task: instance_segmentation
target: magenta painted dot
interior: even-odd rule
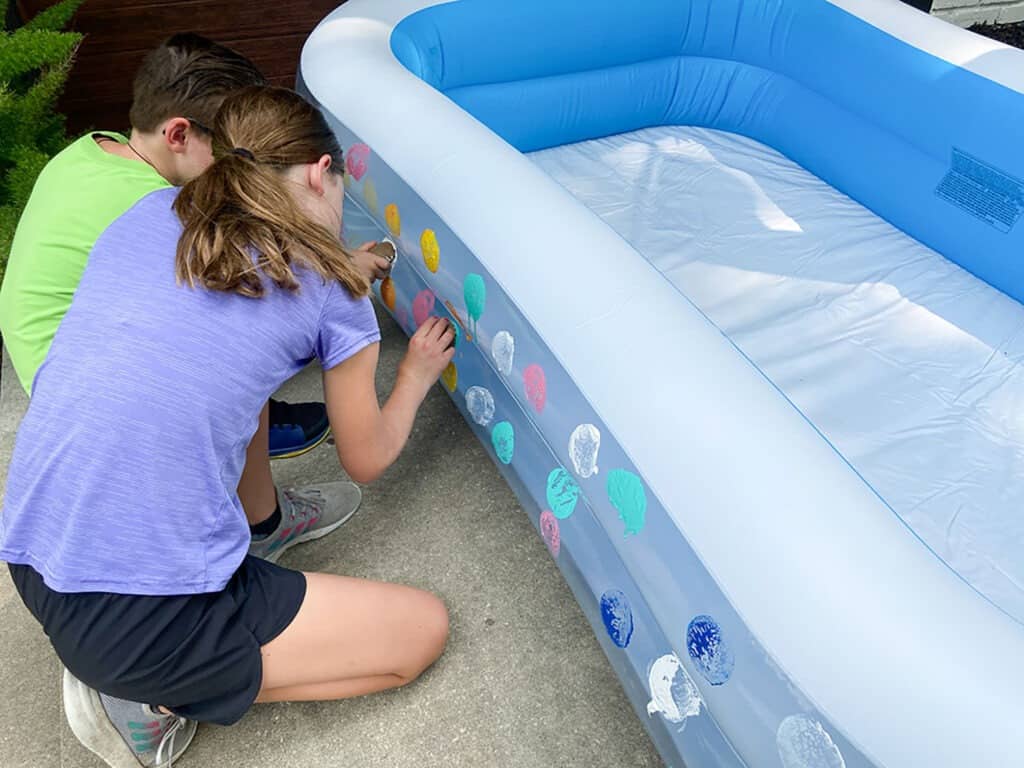
[[[351,146],[346,155],[346,167],[349,173],[356,181],[360,181],[367,171],[370,149],[366,144],[358,143]]]
[[[435,294],[429,289],[425,289],[416,295],[413,302],[413,317],[416,328],[423,324],[430,315],[434,308],[435,302]]]
[[[550,511],[545,510],[540,513],[540,528],[542,537],[550,552],[553,558],[557,558],[560,550],[560,534],[558,521]]]
[[[538,413],[543,411],[546,401],[546,378],[543,370],[540,365],[532,364],[524,370],[524,382],[527,399]]]

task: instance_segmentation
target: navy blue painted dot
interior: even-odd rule
[[[724,638],[720,627],[711,616],[701,615],[696,617],[689,623],[687,631],[687,649],[697,668],[711,685],[722,685],[731,677],[735,664],[735,659],[731,649]]]
[[[625,594],[619,590],[612,589],[605,592],[600,599],[601,612],[603,621],[609,636],[616,645],[621,648],[628,647],[634,628],[632,612]]]

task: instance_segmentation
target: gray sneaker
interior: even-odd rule
[[[347,481],[338,481],[321,484],[281,489],[278,494],[278,502],[281,512],[281,522],[275,531],[257,540],[253,540],[249,548],[249,554],[274,563],[289,547],[325,536],[346,522],[357,510],[361,501],[361,491],[355,484]]]
[[[89,688],[65,669],[63,675],[63,698],[66,715],[71,729],[82,744],[113,768],[170,768],[187,748],[195,735],[197,723],[178,716],[161,714],[148,705],[111,697]]]

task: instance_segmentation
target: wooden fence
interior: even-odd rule
[[[86,35],[70,77],[61,106],[68,118],[70,132],[74,134],[93,128],[120,130],[127,129],[133,75],[144,53],[175,32],[193,31],[233,48],[252,59],[274,84],[293,86],[302,43],[318,22],[339,4],[340,0],[86,0],[71,27]],[[38,11],[52,4],[53,0],[18,0],[17,7],[23,19],[31,18]]]

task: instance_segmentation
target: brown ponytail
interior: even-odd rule
[[[178,279],[189,286],[236,293],[250,297],[263,296],[266,278],[281,288],[293,291],[299,287],[293,268],[300,265],[341,284],[356,298],[369,292],[369,282],[355,266],[349,251],[340,243],[339,235],[312,221],[289,194],[282,172],[291,165],[314,163],[325,154],[332,156],[332,172],[342,173],[343,163],[341,148],[321,113],[297,94],[284,88],[262,86],[247,88],[225,100],[213,124],[213,166],[181,189],[173,207],[185,227],[177,247],[176,272]]]

